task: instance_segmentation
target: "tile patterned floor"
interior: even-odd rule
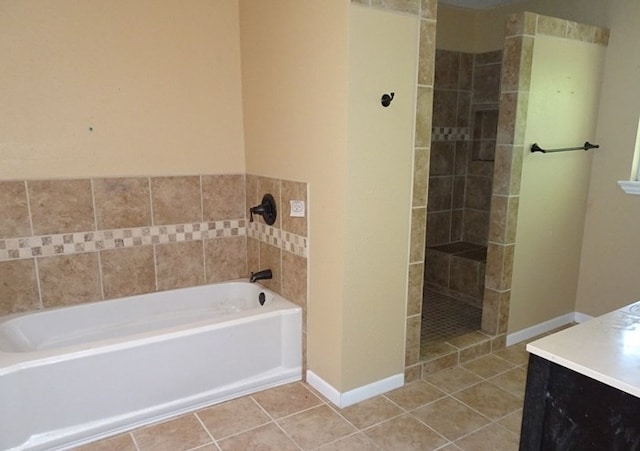
[[[446,296],[431,290],[425,290],[422,311],[421,342],[421,346],[426,346],[447,341],[452,338],[456,337],[479,330],[481,327],[482,310],[469,304]]]
[[[401,388],[344,409],[338,409],[304,383],[293,383],[196,411],[162,423],[156,424],[79,448],[83,451],[152,451],[300,450],[345,451],[389,450],[496,451],[517,449],[519,436],[528,355],[522,343],[428,376],[424,380],[413,382]]]

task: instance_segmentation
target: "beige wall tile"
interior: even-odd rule
[[[203,216],[204,221],[215,221],[233,219],[245,218],[246,210],[245,206],[246,196],[245,190],[246,186],[245,176],[240,174],[231,174],[229,175],[210,175],[202,176]]]
[[[594,39],[594,43],[603,45],[608,46],[609,42],[610,35],[610,31],[609,29],[597,28],[595,34]]]
[[[413,194],[412,207],[425,207],[427,203],[428,184],[430,163],[430,153],[429,149],[415,149],[414,154],[413,190]]]
[[[439,211],[450,210],[452,206],[453,182],[453,177],[449,176],[434,176],[429,177],[427,211],[431,213]]]
[[[451,212],[439,212],[437,213],[429,213],[426,234],[426,243],[428,247],[449,243],[451,236],[450,232],[452,224],[452,217]]]
[[[434,81],[438,89],[457,89],[460,76],[460,59],[461,53],[459,52],[437,49],[435,50],[434,73]]]
[[[420,27],[419,61],[418,72],[418,84],[425,85],[429,85],[433,86],[434,80],[434,68],[436,23],[433,21],[421,20]]]
[[[595,39],[596,27],[589,25],[578,23],[572,21],[568,21],[567,26],[567,38],[570,39],[592,43]]]
[[[151,178],[151,188],[153,220],[154,225],[178,224],[202,221],[202,211],[200,181],[200,177],[196,176],[178,176],[174,177],[155,177]]]
[[[485,355],[489,354],[491,351],[491,345],[490,341],[485,341],[485,342],[477,344],[461,350],[459,357],[459,363],[461,364],[478,358]]]
[[[408,299],[407,316],[419,315],[422,311],[423,291],[424,265],[423,263],[418,263],[409,265]]]
[[[185,242],[155,245],[156,262],[157,286],[157,290],[166,290],[200,285],[204,284],[203,246],[203,242],[199,241]]]
[[[138,247],[101,251],[100,254],[104,294],[105,299],[110,299],[138,294],[154,292],[156,288],[153,246],[142,246]]]
[[[500,102],[499,113],[499,118],[497,136],[497,144],[514,144],[514,138],[516,126],[516,119],[518,103],[518,93],[502,93]]]
[[[5,181],[0,183],[0,212],[3,212],[0,216],[0,238],[23,237],[31,235],[31,229],[26,191],[24,182],[18,181]]]
[[[521,63],[522,48],[523,36],[515,36],[505,39],[503,68],[502,71],[501,90],[505,92],[518,91],[520,86],[519,75]]]
[[[96,229],[95,224],[91,187],[90,180],[76,179],[74,180],[36,180],[27,182],[34,234],[39,235],[81,231],[91,231]]]
[[[282,293],[281,277],[282,273],[281,268],[281,257],[282,251],[278,248],[262,242],[259,242],[259,270],[270,269],[272,270],[273,278],[269,280],[262,280],[260,283],[272,290],[280,294]],[[256,272],[258,270],[250,269],[250,271]]]
[[[454,352],[443,356],[432,359],[426,362],[422,366],[422,373],[424,379],[426,376],[434,374],[444,369],[450,368],[458,364],[458,353]]]
[[[432,114],[433,92],[433,88],[429,87],[423,87],[419,86],[418,88],[416,114],[416,130],[415,147],[429,147],[431,140]]]
[[[410,257],[409,262],[412,263],[424,261],[425,243],[426,217],[426,208],[414,208],[412,211],[410,245]]]
[[[406,327],[406,338],[405,361],[405,367],[413,365],[418,363],[420,359],[420,349],[421,319],[420,314],[412,317],[407,318]]]
[[[246,184],[245,191],[246,195],[245,204],[245,217],[249,219],[249,208],[250,208],[259,204],[262,196],[258,197],[258,176],[250,174],[247,174],[245,177]]]
[[[420,0],[370,0],[371,6],[376,7],[402,12],[413,14],[418,14],[420,10]]]
[[[500,84],[501,64],[482,65],[476,65],[474,69],[474,78],[473,103],[493,103],[498,101],[500,93]]]
[[[426,283],[428,283],[443,287],[449,287],[450,255],[433,249],[427,249],[425,260],[425,268],[424,279]]]
[[[0,262],[0,316],[13,313],[32,311],[40,308],[40,303],[37,284],[34,259],[19,260]]]
[[[148,178],[101,178],[93,180],[97,225],[98,230],[151,226],[151,210]]]
[[[306,309],[307,299],[307,259],[284,251],[282,253],[282,296],[289,300]]]
[[[436,20],[437,14],[437,4],[438,4],[437,0],[421,0],[421,17],[432,20]]]
[[[307,183],[282,180],[281,185],[281,205],[280,209],[282,221],[282,230],[293,233],[300,236],[307,236],[307,220],[309,212],[308,209]],[[305,202],[306,212],[304,217],[290,217],[290,202],[293,200],[301,200]]]
[[[536,32],[539,34],[541,34],[559,37],[566,37],[567,33],[567,27],[568,23],[566,20],[553,17],[539,15],[538,20]]]
[[[505,36],[526,35],[534,35],[536,31],[537,15],[532,13],[518,13],[507,16]]]
[[[85,302],[98,301],[102,299],[101,286],[97,253],[85,253],[76,255],[46,257],[38,259],[38,266],[42,303],[45,308],[79,304]]]
[[[243,236],[211,239],[205,241],[205,253],[206,283],[212,283],[248,277],[247,260],[247,238]]]
[[[282,228],[282,218],[286,211],[288,215],[288,205],[285,207],[282,202],[281,193],[281,181],[277,179],[265,177],[258,177],[257,182],[257,198],[249,207],[260,205],[262,199],[265,194],[271,194],[275,199],[277,213],[275,223],[271,226],[277,228]],[[259,215],[254,216],[254,220],[260,223],[265,223],[263,218]]]
[[[259,242],[256,238],[247,237],[247,274],[260,270],[259,247]]]

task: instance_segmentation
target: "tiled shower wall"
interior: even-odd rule
[[[436,50],[432,144],[430,163],[429,183],[427,247],[431,247],[458,241],[463,241],[486,246],[488,230],[496,130],[497,126],[501,59],[501,51],[476,54]]]
[[[0,183],[0,315],[29,311],[229,280],[248,276],[249,272],[269,267],[274,271],[274,279],[268,282],[269,287],[302,306],[306,305],[306,288],[307,218],[280,218],[274,226],[266,226],[259,216],[253,224],[247,220],[248,207],[259,204],[264,189],[272,193],[281,207],[293,199],[306,200],[306,184],[243,174],[220,175],[8,181]]]
[[[435,85],[432,142],[429,181],[428,218],[425,280],[429,287],[443,294],[478,306],[482,304],[495,146],[498,112],[501,52],[497,51],[477,54],[437,50],[435,64]]]

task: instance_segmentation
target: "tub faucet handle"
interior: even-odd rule
[[[271,269],[266,269],[256,272],[251,272],[250,281],[251,282],[253,283],[259,280],[272,279],[273,275]]]

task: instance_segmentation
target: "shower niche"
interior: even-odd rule
[[[425,262],[425,295],[423,307],[423,339],[437,338],[437,329],[442,329],[442,324],[427,325],[432,308],[450,310],[445,314],[463,320],[462,332],[480,330],[487,249],[499,105],[502,50],[476,54],[442,50],[437,50],[435,61],[434,101],[427,213],[427,232]]]

